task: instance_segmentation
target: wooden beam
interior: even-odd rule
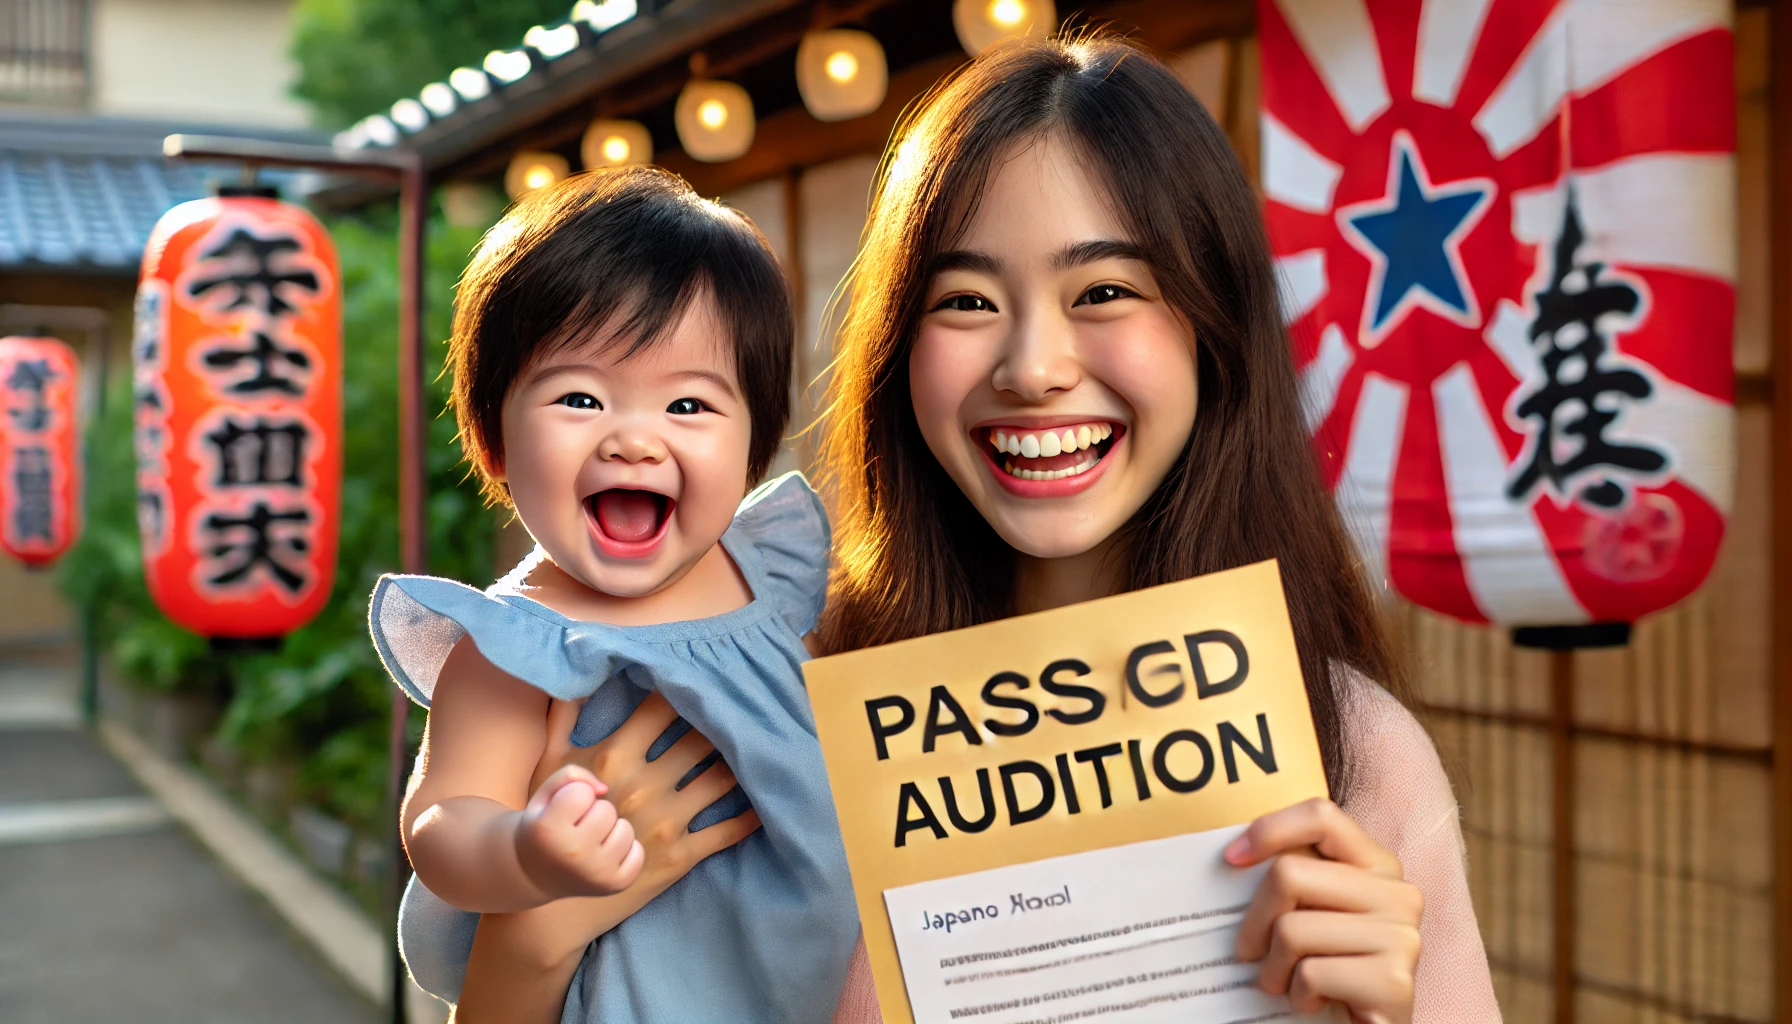
[[[1607,741],[1659,751],[1669,751],[1705,757],[1749,762],[1764,768],[1770,767],[1774,759],[1772,745],[1754,746],[1708,740],[1702,740],[1588,723],[1574,723],[1570,732],[1577,738]],[[1421,701],[1413,709],[1423,719],[1447,718],[1476,723],[1491,723],[1506,726],[1547,731],[1552,727],[1552,715],[1544,713],[1464,707]]]
[[[1550,653],[1550,687],[1549,727],[1552,751],[1552,830],[1551,834],[1552,894],[1552,971],[1555,1024],[1575,1024],[1575,965],[1577,916],[1574,836],[1576,791],[1574,743],[1575,652],[1567,649]]]
[[[1768,182],[1770,217],[1769,251],[1771,308],[1772,448],[1771,523],[1778,524],[1772,539],[1772,648],[1774,739],[1774,898],[1775,1020],[1781,1024],[1792,1024],[1792,530],[1787,529],[1792,520],[1792,187],[1792,52],[1792,0],[1776,0],[1771,11],[1770,75],[1771,135]]]
[[[1086,24],[1125,34],[1135,41],[1161,52],[1176,52],[1212,39],[1249,35],[1256,31],[1256,10],[1254,0],[1207,0],[1203,2],[1165,2],[1161,0],[1119,0],[1092,5]]]

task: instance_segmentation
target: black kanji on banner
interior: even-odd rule
[[[35,540],[48,544],[53,542],[52,471],[49,448],[38,446],[16,448],[13,452],[12,482],[16,500],[13,517],[13,537],[16,542]]]
[[[317,275],[309,269],[277,270],[274,265],[277,259],[303,250],[298,240],[286,235],[263,238],[239,227],[215,248],[203,254],[206,260],[223,260],[230,269],[214,276],[195,279],[186,288],[195,299],[206,298],[210,293],[221,292],[227,299],[220,308],[224,310],[252,308],[269,317],[287,315],[297,311],[282,293],[287,288],[317,296],[322,289]]]
[[[226,390],[235,394],[251,394],[274,392],[294,396],[303,394],[304,386],[297,376],[282,373],[286,369],[309,371],[311,363],[309,358],[301,349],[283,346],[269,334],[255,331],[253,341],[247,348],[237,348],[221,345],[205,350],[202,361],[209,368],[228,371],[237,369],[243,363],[251,363],[254,371],[248,376],[232,382]]]
[[[311,437],[310,429],[301,421],[257,418],[241,422],[228,416],[219,428],[204,435],[214,450],[217,462],[214,484],[220,487],[267,485],[302,487],[305,452]]]
[[[1546,479],[1560,494],[1572,494],[1576,479],[1590,473],[1596,476],[1575,495],[1593,507],[1618,508],[1628,496],[1623,486],[1601,468],[1650,473],[1666,467],[1668,458],[1654,447],[1610,441],[1604,433],[1619,416],[1618,401],[1647,398],[1654,390],[1647,376],[1630,369],[1612,368],[1601,363],[1610,347],[1598,321],[1607,314],[1634,314],[1642,301],[1637,289],[1620,281],[1600,279],[1606,268],[1601,262],[1576,263],[1577,254],[1585,239],[1573,193],[1569,195],[1562,231],[1555,248],[1553,276],[1548,290],[1535,294],[1539,314],[1529,330],[1532,343],[1543,342],[1539,361],[1546,378],[1542,385],[1519,400],[1515,412],[1535,423],[1529,462],[1510,483],[1507,496],[1523,502]],[[1575,449],[1563,459],[1557,446],[1565,441]]]
[[[205,518],[203,528],[218,541],[208,551],[211,558],[231,560],[206,581],[211,584],[221,586],[240,582],[259,566],[290,593],[297,594],[305,583],[302,559],[296,569],[282,560],[282,555],[304,555],[309,549],[309,541],[304,535],[275,537],[273,530],[284,527],[289,531],[310,522],[310,514],[304,508],[276,511],[265,502],[256,501],[246,515],[240,516],[212,513]]]
[[[15,429],[27,432],[41,432],[49,426],[51,410],[46,400],[47,385],[58,376],[51,368],[47,359],[21,359],[15,363],[4,384],[12,392],[26,396],[26,405],[8,408],[8,412]]]

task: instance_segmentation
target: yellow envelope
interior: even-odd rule
[[[913,1024],[884,897],[885,889],[1019,863],[1233,825],[1328,792],[1277,565],[1270,561],[1123,595],[811,661],[804,672],[842,830],[884,1021]]]

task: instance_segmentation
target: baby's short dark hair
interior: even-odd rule
[[[790,288],[766,239],[743,214],[698,196],[681,178],[656,168],[630,167],[578,175],[525,196],[489,231],[458,284],[448,362],[452,377],[452,401],[464,453],[493,501],[508,504],[508,493],[494,473],[504,462],[500,409],[511,386],[530,361],[554,347],[580,343],[601,329],[626,342],[625,359],[657,343],[700,293],[709,295],[719,321],[732,335],[736,373],[750,417],[749,484],[765,474],[784,434],[789,415],[794,329]]]

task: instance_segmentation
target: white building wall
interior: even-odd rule
[[[802,264],[802,294],[798,296],[798,366],[801,381],[818,401],[825,384],[825,372],[833,358],[832,336],[824,332],[829,303],[856,256],[865,221],[870,187],[877,168],[878,154],[870,153],[804,169],[799,183],[798,250]]]
[[[780,177],[748,185],[721,197],[754,220],[787,267],[795,260],[797,343],[790,422],[791,438],[771,468],[774,475],[791,469],[812,470],[817,436],[800,434],[812,425],[826,386],[826,371],[833,357],[832,340],[823,330],[830,300],[855,258],[866,214],[869,188],[877,166],[877,156],[870,153],[800,170],[796,183],[797,203],[793,226],[785,180]]]
[[[304,127],[308,120],[306,108],[286,94],[297,70],[287,53],[294,0],[93,0],[91,11],[92,112],[99,114],[189,120],[227,124]]]

